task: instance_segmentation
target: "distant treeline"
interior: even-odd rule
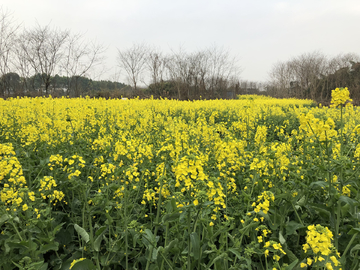
[[[229,52],[215,47],[191,53],[181,50],[169,54],[165,54],[144,44],[136,44],[128,49],[119,51],[118,64],[128,76],[128,81],[137,95],[173,98],[187,100],[197,99],[234,98],[241,94],[258,94],[281,98],[290,98],[311,99],[324,104],[329,104],[331,99],[331,90],[340,87],[348,87],[355,104],[360,104],[360,57],[356,54],[350,53],[329,57],[318,51],[303,54],[286,61],[275,63],[269,73],[269,80],[265,82],[250,82],[239,78],[241,70],[237,65],[237,60],[231,57]],[[144,90],[137,86],[144,74],[148,78],[151,84]]]
[[[118,49],[117,62],[116,66],[120,69],[128,86],[118,81],[117,73],[112,77],[113,81],[96,80],[105,74],[104,58],[105,48],[101,45],[69,30],[37,25],[31,28],[23,28],[16,24],[10,13],[3,11],[0,6],[0,97],[49,95],[77,97],[87,95],[98,97],[136,97],[145,98],[149,96],[183,100],[224,98],[229,100],[241,94],[259,94],[282,98],[293,98],[312,99],[327,105],[331,99],[331,90],[340,87],[348,87],[355,104],[360,104],[360,57],[356,54],[344,54],[333,57],[329,57],[320,52],[306,53],[286,61],[276,63],[269,72],[270,78],[265,82],[249,82],[240,78],[242,68],[238,65],[238,61],[229,51],[214,46],[192,52],[188,52],[182,48],[165,53],[158,48],[144,44],[134,44],[130,47]]]
[[[324,104],[329,104],[331,100],[331,90],[340,87],[348,87],[354,104],[360,105],[360,57],[356,54],[343,54],[332,57],[328,57],[320,52],[316,51],[315,52],[303,54],[287,61],[275,63],[270,73],[271,80],[266,85],[266,94],[276,97],[285,98],[292,97],[306,99],[311,99]]]
[[[49,86],[46,95],[41,73],[27,78],[20,77],[17,73],[8,73],[0,77],[0,85],[2,97],[27,96],[36,96],[51,95],[56,97],[63,96],[68,96],[73,97],[83,95],[83,96],[88,95],[96,97],[105,96],[127,96],[131,95],[131,88],[122,83],[102,80],[98,81],[90,79],[86,77],[71,77],[55,75],[56,76],[50,78],[51,82]]]

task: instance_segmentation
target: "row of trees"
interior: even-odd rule
[[[107,80],[95,80],[82,76],[75,79],[64,76],[55,75],[54,77],[49,77],[50,84],[48,89],[48,93],[55,97],[64,96],[68,96],[68,89],[76,89],[79,95],[101,96],[108,97],[131,95],[131,88],[124,84],[119,82],[115,82]],[[43,89],[44,84],[43,79],[43,75],[37,74],[27,78],[22,78],[16,73],[6,73],[1,78],[1,82],[5,89],[9,92],[7,96],[36,96],[45,94],[40,92],[36,89]],[[36,90],[24,93],[23,89],[23,85],[31,85],[31,88]]]
[[[240,93],[239,76],[241,69],[238,67],[236,58],[232,57],[229,52],[221,48],[213,47],[195,52],[189,53],[182,49],[165,54],[158,49],[142,44],[134,44],[132,47],[124,50],[118,50],[118,63],[127,76],[128,82],[133,88],[136,93],[140,93],[139,84],[146,86],[147,92],[155,97],[167,97],[181,99],[214,98],[231,98]]]
[[[216,98],[234,98],[240,94],[259,94],[282,98],[287,98],[291,97],[315,100],[327,105],[331,99],[331,90],[340,87],[348,87],[356,104],[360,104],[360,56],[354,53],[342,54],[332,57],[327,56],[321,52],[317,51],[302,54],[287,61],[275,63],[269,73],[270,77],[269,81],[263,83],[240,80],[239,75],[241,71],[237,64],[236,58],[231,57],[229,52],[215,47],[191,53],[187,53],[183,50],[169,54],[165,54],[158,50],[142,44],[134,44],[130,49],[118,51],[118,64],[127,75],[128,82],[133,88],[136,94],[140,92],[138,85],[144,83],[147,87],[147,93],[157,97],[167,97],[181,99],[196,99],[201,97],[209,99]]]
[[[355,101],[360,104],[360,56],[356,54],[345,54],[329,57],[318,51],[303,54],[286,61],[276,63],[269,72],[270,80],[265,83],[251,82],[240,80],[241,69],[236,58],[232,56],[229,51],[215,46],[194,52],[188,52],[182,49],[165,53],[159,49],[145,44],[133,44],[130,48],[118,50],[117,64],[130,85],[126,88],[124,84],[105,81],[93,83],[105,72],[104,63],[105,48],[96,42],[86,40],[82,34],[74,34],[67,30],[37,25],[33,28],[27,29],[15,24],[11,14],[0,9],[0,96],[59,94],[77,96],[105,90],[112,93],[104,96],[121,96],[162,97],[182,99],[215,98],[235,98],[240,94],[264,94],[282,98],[287,97],[306,98],[327,104],[331,98],[331,90],[337,87],[349,87]],[[114,90],[123,89],[115,94]]]
[[[0,10],[0,96],[37,95],[60,93],[71,96],[79,96],[95,90],[88,85],[84,87],[85,78],[94,80],[101,75],[104,70],[98,67],[103,67],[105,48],[97,43],[86,40],[81,34],[74,34],[69,31],[51,27],[37,25],[30,29],[24,28],[15,24],[10,13]],[[190,53],[186,52],[182,49],[168,54],[144,44],[135,44],[131,47],[123,50],[118,50],[118,65],[131,86],[130,91],[117,92],[127,96],[148,96],[184,99],[207,98],[233,98],[242,92],[239,80],[240,69],[237,65],[237,60],[226,50],[214,47]]]
[[[66,95],[77,96],[81,94],[78,87],[80,78],[85,76],[90,77],[103,62],[105,50],[103,46],[95,42],[86,40],[81,34],[74,34],[67,30],[63,30],[46,26],[45,27],[38,25],[31,29],[22,29],[20,25],[16,25],[10,13],[0,10],[0,96],[18,95],[36,92],[40,94],[51,94],[53,84],[57,74],[64,76],[68,79],[66,86]],[[16,79],[15,73],[19,76],[20,86],[16,90],[11,87],[15,84],[11,79]],[[40,75],[41,81],[40,87],[36,80]],[[101,70],[97,70],[97,75],[101,75]]]
[[[312,99],[324,103],[328,103],[331,99],[331,90],[340,87],[348,87],[352,93],[352,97],[358,104],[360,101],[360,56],[354,53],[340,54],[334,57],[329,57],[318,51],[302,54],[287,61],[275,63],[270,72],[270,80],[266,85],[266,94],[278,97],[291,97]]]

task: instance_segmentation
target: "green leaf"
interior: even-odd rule
[[[298,261],[298,259],[292,251],[287,248],[287,246],[284,246],[283,249],[285,252],[287,257],[289,258],[290,262]]]
[[[135,248],[138,243],[137,239],[138,241],[139,237],[140,239],[141,233],[136,232],[131,234],[133,234],[133,246],[134,250]]]
[[[324,189],[328,188],[328,183],[323,181],[315,181],[317,182],[312,182],[309,187],[312,188],[310,187],[315,187],[326,188]]]
[[[156,242],[156,239],[152,232],[148,229],[145,229],[143,236],[143,239],[142,240],[144,244],[145,244],[148,249],[150,249],[150,248],[155,246]]]
[[[11,215],[5,214],[1,216],[0,219],[0,226],[5,222],[8,220],[9,220],[10,216]]]
[[[194,259],[197,260],[200,258],[200,239],[197,233],[196,232],[192,232],[190,235],[190,239],[192,247]]]
[[[58,249],[59,244],[58,242],[54,242],[49,244],[43,245],[42,244],[39,250],[41,254],[45,254],[47,251],[52,250],[57,251]]]
[[[360,232],[360,228],[353,228],[347,233],[350,235],[356,234]]]
[[[88,243],[89,239],[89,235],[83,228],[76,224],[74,224],[74,227],[78,234],[80,234],[80,235],[85,242]]]
[[[284,245],[286,241],[281,232],[279,232],[279,240],[282,246],[283,245]]]
[[[316,204],[318,205],[312,204],[311,203],[311,208],[319,212],[320,213],[325,214],[329,219],[331,216],[331,214],[328,207],[322,205]]]
[[[297,264],[299,260],[297,259],[294,261],[289,265],[284,269],[286,270],[292,270]]]
[[[350,254],[353,258],[355,256],[354,252],[355,254],[355,251],[360,250],[360,244],[358,244],[354,246],[350,251]]]
[[[305,196],[302,197],[298,200],[296,204],[302,206],[306,205],[305,204]]]
[[[106,224],[111,225],[113,222],[113,220],[111,216],[107,213],[105,213],[105,215],[107,219],[108,223]]]
[[[223,253],[221,254],[216,257],[208,264],[207,268],[209,268],[215,263],[220,260],[224,259],[227,255],[227,253]]]
[[[352,206],[353,206],[356,201],[346,196],[342,196],[344,195],[340,196],[339,201],[343,202]]]
[[[171,200],[172,209],[174,210],[177,209],[176,201],[173,197]]]
[[[20,265],[18,264],[13,261],[11,262],[20,269],[25,269]]]
[[[180,216],[180,213],[173,213],[169,214],[166,214],[162,219],[162,223],[170,222],[178,220]]]
[[[105,232],[105,231],[107,228],[108,227],[105,226],[101,227],[101,228],[97,230],[96,235],[97,236],[94,242],[94,250],[98,252],[99,252],[101,243],[102,239],[103,241],[103,236]]]
[[[152,259],[154,262],[157,258],[158,253],[158,249],[154,248],[153,249],[152,255]]]
[[[152,230],[146,229],[145,228],[145,233],[147,237],[147,238],[150,242],[154,244],[155,242],[155,237],[151,231]]]
[[[40,268],[38,268],[36,269],[43,270],[47,270],[48,268],[48,263],[43,263]]]
[[[229,248],[228,250],[234,254],[240,261],[241,257],[241,256],[238,250],[234,248]]]
[[[62,227],[65,223],[66,222],[62,223],[56,226],[53,231],[53,235],[57,235],[56,234]]]
[[[11,249],[7,243],[6,241],[4,245],[5,247],[5,254],[9,253]]]
[[[291,235],[295,233],[297,229],[303,228],[305,227],[301,224],[294,221],[291,221],[287,223],[285,228],[286,230],[286,235]]]
[[[173,247],[177,245],[178,243],[178,239],[176,238],[173,240],[165,247],[164,252],[165,253],[167,253],[173,249]]]
[[[245,235],[248,236],[249,236],[250,231],[253,231],[251,230],[253,227],[257,227],[259,225],[256,223],[250,223],[250,224],[240,230],[240,233]]]
[[[96,231],[95,236],[99,236],[100,234],[104,234],[103,233],[107,228],[107,226],[103,226],[101,227]]]
[[[159,246],[157,250],[159,254],[160,253],[164,253],[164,247],[163,246]]]
[[[96,270],[96,268],[92,261],[88,259],[84,259],[86,260],[80,261],[78,262],[74,264],[74,266],[70,269],[73,270]]]

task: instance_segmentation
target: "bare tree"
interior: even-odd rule
[[[237,59],[231,56],[230,53],[222,48],[213,47],[209,49],[188,53],[181,46],[176,53],[173,49],[171,54],[166,56],[157,49],[150,49],[143,44],[138,45],[134,44],[130,49],[119,51],[118,61],[119,65],[126,73],[129,81],[135,90],[139,82],[146,71],[151,84],[145,84],[151,86],[151,93],[155,93],[160,96],[165,94],[163,89],[166,89],[166,93],[170,92],[179,99],[193,99],[202,96],[211,98],[218,97],[228,97],[230,92],[230,96],[234,96],[236,91],[240,89],[238,81],[240,69],[237,65]]]
[[[23,46],[26,46],[26,42],[24,39],[24,35],[20,35],[16,40],[15,46],[13,47],[14,53],[13,64],[19,74],[22,78],[21,82],[22,86],[22,92],[25,93],[29,91],[30,91],[30,87],[28,77],[29,79],[34,71],[29,61],[28,60],[26,52],[23,50]]]
[[[168,57],[165,56],[160,50],[156,49],[151,49],[148,54],[146,61],[147,70],[148,70],[150,77],[150,83],[151,85],[154,89],[153,93],[159,96],[164,95],[163,91],[164,91],[163,87],[165,82],[164,82],[167,78],[167,65]]]
[[[166,65],[170,79],[173,83],[174,81],[177,94],[177,98],[180,99],[184,98],[184,94],[183,94],[186,81],[187,72],[188,64],[186,60],[187,56],[187,54],[181,46],[178,51],[179,52],[173,52],[173,54],[169,57],[167,62]]]
[[[227,83],[229,79],[234,77],[238,77],[241,71],[237,64],[237,59],[231,56],[229,51],[225,50],[226,49],[215,47],[211,47],[213,48],[208,49],[209,58],[208,62],[209,66],[208,78],[207,82],[209,91],[211,92],[211,98],[215,98],[223,91],[227,88]]]
[[[210,98],[221,97],[228,97],[228,90],[231,92],[229,96],[234,96],[234,93],[240,71],[236,63],[237,62],[236,58],[231,57],[229,52],[218,48],[214,47],[209,49],[200,51],[193,53],[186,53],[181,47],[178,52],[174,52],[167,64],[167,68],[169,72],[172,81],[175,82],[178,98],[186,98],[191,99],[200,97],[200,95]]]
[[[124,50],[118,50],[118,65],[125,71],[127,75],[127,79],[134,89],[135,93],[139,92],[138,91],[138,84],[144,71],[146,63],[148,51],[149,51],[148,47],[144,43],[140,44],[134,44],[131,48]]]
[[[45,93],[48,94],[52,78],[60,67],[62,58],[64,55],[64,45],[69,36],[69,30],[64,30],[52,29],[48,26],[42,27],[38,24],[33,30],[25,30],[23,39],[21,45],[22,50],[23,50],[27,60],[29,62],[36,74],[40,74],[45,89]]]
[[[7,11],[5,11],[0,7],[0,77],[2,78],[1,83],[1,93],[4,97],[6,91],[8,95],[11,90],[10,90],[7,84],[7,80],[4,80],[4,75],[11,72],[11,60],[13,51],[12,49],[14,46],[16,38],[16,33],[19,27],[18,25],[15,25],[12,16],[12,14]]]
[[[333,74],[334,73],[338,70],[342,68],[351,68],[353,62],[360,62],[360,56],[354,53],[349,53],[345,54],[339,54],[331,58],[330,59],[328,63],[328,68],[329,74]]]
[[[69,35],[69,36],[65,44],[64,53],[62,61],[61,66],[65,72],[68,78],[68,96],[72,88],[74,96],[80,96],[78,81],[80,77],[88,75],[87,73],[92,69],[97,66],[102,64],[104,58],[103,54],[105,50],[103,46],[92,41],[88,42],[79,34],[74,35]]]
[[[274,94],[279,97],[283,97],[312,98],[316,98],[317,93],[321,78],[326,74],[328,66],[328,61],[325,55],[318,51],[316,51],[309,53],[305,53],[301,55],[284,62],[277,62],[272,68],[269,74],[271,79],[271,83],[275,92]]]
[[[270,86],[268,87],[272,89],[272,95],[279,97],[287,97],[293,95],[295,90],[297,86],[296,78],[289,62],[278,62],[273,65],[271,70],[269,74],[271,87]]]
[[[210,57],[208,52],[206,51],[201,51],[197,53],[198,69],[198,76],[199,94],[201,95],[205,95],[207,90],[208,90],[207,87],[206,82],[209,71],[209,63],[208,65],[209,59]]]
[[[320,77],[326,73],[327,67],[327,57],[319,51],[315,51],[311,53],[306,53],[299,56],[290,61],[290,65],[294,73],[296,80],[300,85],[303,90],[299,97],[302,98],[310,98],[315,99]]]

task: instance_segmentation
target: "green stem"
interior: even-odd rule
[[[13,226],[15,230],[21,241],[23,241],[23,239],[20,234],[17,228],[13,222],[10,223],[13,225]]]
[[[335,246],[337,251],[338,249],[338,243],[339,233],[340,221],[341,215],[340,217],[341,211],[340,210],[341,204],[340,206],[340,201],[338,201],[337,204],[336,222],[335,231]],[[343,105],[341,105],[340,112],[341,112],[340,127],[340,141],[341,139],[340,148],[340,157],[344,156],[343,155]],[[342,166],[340,169],[340,193],[342,189],[343,178],[342,180]],[[331,179],[330,182],[331,184]]]
[[[126,260],[125,265],[126,263],[126,269],[130,269],[128,267],[128,224],[127,207],[128,203],[127,199],[128,197],[126,194],[126,203],[124,207],[125,223],[125,254]],[[127,195],[127,192],[126,193]]]
[[[350,248],[353,242],[358,234],[358,233],[359,232],[355,233],[346,247],[344,253],[343,251],[342,257],[345,257],[346,254]]]
[[[354,267],[350,268],[353,269],[358,269],[359,260],[356,260],[355,263]],[[358,252],[359,252],[357,249],[355,256],[353,257],[358,258]]]
[[[340,203],[340,201],[338,201],[337,204],[336,222],[335,232],[336,236],[335,234],[335,246],[337,251],[338,249],[338,241],[339,235],[340,219],[341,218],[340,215],[341,211],[340,206],[341,208]]]
[[[188,240],[188,247],[187,262],[188,266],[187,264],[187,269],[190,270],[191,270],[191,257],[190,259],[191,245],[190,232],[191,222],[191,218],[190,211],[188,211],[188,231],[189,235]]]
[[[191,231],[195,232],[196,231],[196,227],[199,215],[201,211],[201,209],[199,209],[199,211],[197,213],[196,217],[194,221],[193,230]]]
[[[291,201],[291,204],[293,208],[298,219],[302,226],[304,226],[304,225],[295,207],[293,203]]]
[[[198,263],[198,269],[201,269],[201,264],[202,250],[201,245],[200,247],[200,253]],[[201,229],[200,227],[199,234],[200,232],[199,239],[200,241],[201,237]]]
[[[343,152],[343,105],[341,105],[341,109],[340,110],[341,114],[340,123],[340,138],[341,142],[340,147],[340,156],[342,156]]]
[[[94,248],[94,238],[92,222],[90,210],[89,209],[87,205],[88,216],[88,220],[90,231],[90,246],[91,246],[93,250]],[[97,267],[98,270],[101,270],[100,265],[98,257],[98,252],[96,252],[95,259]]]
[[[125,238],[126,252],[125,250],[126,254],[125,254],[126,256],[126,269],[130,269],[128,267],[128,234],[127,225],[126,223]]]
[[[265,261],[266,269],[268,269],[267,256],[265,256]]]
[[[160,184],[159,197],[157,207],[157,213],[156,217],[155,222],[154,236],[156,237],[158,228],[160,213],[161,204],[162,198],[162,193],[163,181],[163,177],[160,177],[159,182],[160,180]],[[145,270],[148,270],[150,265],[150,262],[153,250],[153,246],[150,247],[149,257],[147,261],[147,262]],[[165,170],[165,165],[164,167],[164,172]]]
[[[225,212],[226,218],[228,218],[227,211],[227,207],[228,205],[227,201],[228,195],[228,183],[227,178],[226,176],[225,186],[226,184],[225,193],[225,206],[226,204]],[[226,252],[228,252],[228,233],[226,229],[225,232],[225,238],[226,248]],[[225,269],[228,269],[228,260],[225,260]]]
[[[166,223],[165,238],[165,242],[164,247],[166,247],[168,243],[168,238],[169,226],[169,222]],[[164,261],[163,259],[160,270],[163,270],[164,265]]]
[[[173,269],[170,263],[162,253],[162,252],[157,253],[160,254],[161,258],[162,256],[163,258],[168,265],[171,270],[173,270]],[[155,247],[154,243],[153,243],[143,234],[144,239],[148,241],[151,245],[153,247]],[[146,270],[148,267],[147,265],[147,267]]]

